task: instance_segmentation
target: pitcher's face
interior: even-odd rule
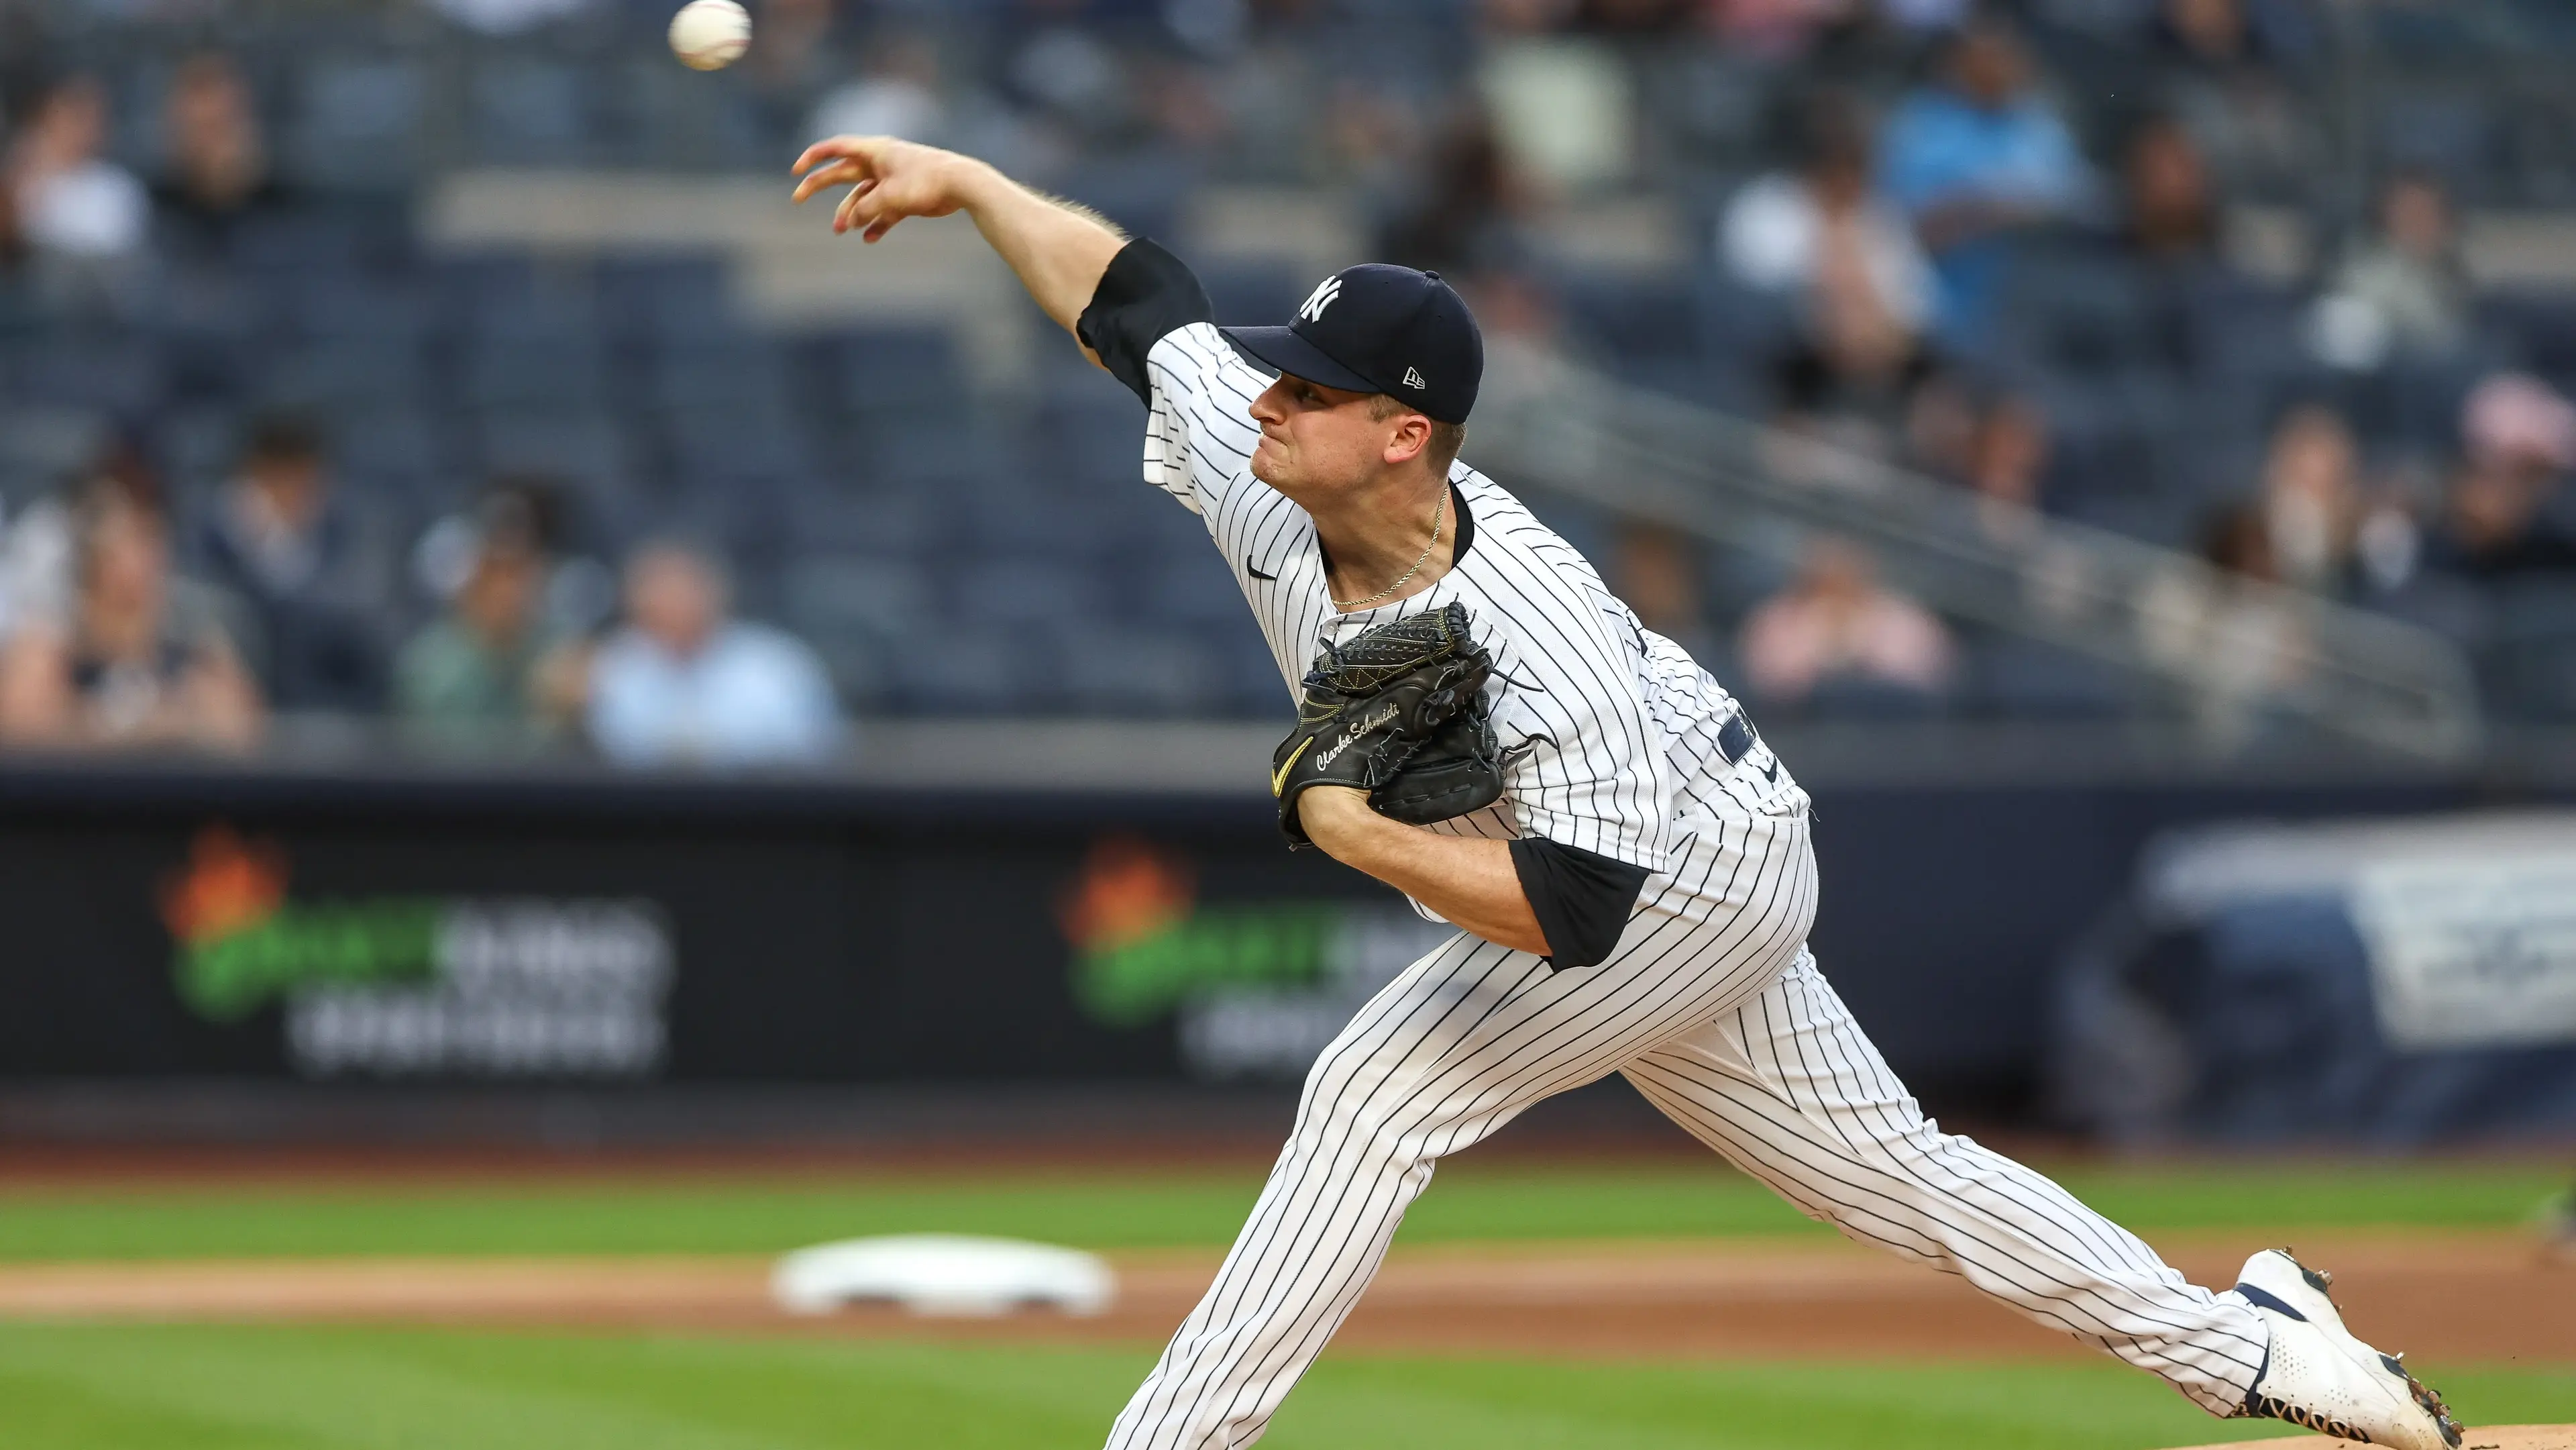
[[[1301,504],[1359,487],[1419,450],[1406,439],[1408,421],[1419,429],[1419,417],[1398,409],[1381,417],[1373,394],[1330,388],[1290,375],[1282,375],[1251,404],[1250,416],[1259,424],[1262,436],[1249,465],[1254,477]]]

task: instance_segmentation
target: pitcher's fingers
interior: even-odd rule
[[[802,153],[791,167],[791,173],[801,173],[818,162],[830,158],[853,159],[863,162],[873,157],[882,138],[843,135],[827,138],[813,143]]]
[[[868,203],[869,196],[876,189],[873,184],[864,183],[852,188],[835,209],[834,228],[836,232],[845,232],[874,216],[875,208]]]
[[[803,201],[819,191],[828,191],[836,185],[876,185],[876,176],[868,172],[868,168],[855,162],[833,162],[825,167],[818,167],[796,185],[796,201]]]
[[[835,232],[845,232],[872,224],[890,209],[880,183],[872,180],[856,185],[835,211]],[[895,215],[902,215],[900,208],[895,208]]]
[[[875,243],[893,229],[903,218],[901,213],[881,217],[870,223],[862,234],[863,243]]]
[[[864,169],[846,161],[834,161],[827,165],[820,166],[802,176],[796,183],[793,195],[796,201],[801,202],[825,187],[844,181],[854,181],[865,174]]]
[[[864,182],[872,179],[868,169],[859,163],[843,160],[819,167],[806,175],[798,182],[792,197],[793,202],[800,204],[818,192],[835,185]]]

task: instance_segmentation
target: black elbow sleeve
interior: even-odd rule
[[[1603,961],[1616,948],[1648,874],[1645,868],[1542,838],[1524,838],[1511,841],[1509,849],[1517,876],[1550,949],[1550,961],[1558,968],[1591,966]]]
[[[1150,388],[1146,360],[1153,347],[1166,335],[1186,325],[1212,320],[1212,308],[1202,285],[1186,265],[1151,239],[1138,238],[1120,249],[1105,271],[1088,306],[1077,321],[1076,336],[1098,356],[1111,374],[1150,405]]]

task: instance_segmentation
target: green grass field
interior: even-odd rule
[[[797,1176],[432,1184],[0,1188],[0,1260],[358,1254],[770,1253],[838,1236],[932,1230],[1021,1236],[1093,1248],[1225,1245],[1242,1221],[1258,1188],[1257,1172],[1230,1170],[1002,1175]],[[2092,1205],[2139,1231],[2512,1227],[2565,1185],[2564,1172],[2548,1164],[2483,1162],[2439,1165],[2137,1166],[2071,1168],[2060,1179]],[[1403,1241],[1659,1238],[1828,1233],[1715,1159],[1664,1164],[1535,1166],[1513,1161],[1448,1165],[1405,1221]]]
[[[875,1450],[1096,1445],[1151,1350],[650,1334],[255,1326],[0,1323],[0,1445],[13,1450],[518,1450]],[[1257,1187],[1257,1174],[1235,1168],[1197,1172],[735,1176],[254,1185],[185,1183],[0,1189],[0,1259],[25,1261],[269,1255],[763,1253],[831,1237],[929,1229],[1019,1235],[1098,1247],[1215,1246],[1229,1239]],[[2264,1427],[2214,1425],[2153,1379],[2107,1364],[1599,1363],[1331,1354],[1300,1388],[1264,1443],[1294,1450],[1687,1450],[2135,1450],[2265,1434]],[[2500,1228],[2523,1222],[2564,1180],[2549,1164],[2082,1167],[2062,1175],[2087,1200],[2142,1230]],[[1715,1164],[1550,1165],[1467,1161],[1446,1168],[1403,1230],[1407,1242],[1822,1234],[1750,1182]],[[2436,1368],[2433,1378],[2468,1412],[2487,1423],[2576,1420],[2576,1365]]]
[[[69,1450],[466,1450],[1007,1450],[1094,1445],[1151,1357],[1144,1351],[408,1330],[25,1326],[0,1329],[0,1435],[9,1445]],[[1294,1395],[1265,1444],[1288,1450],[1573,1450],[1583,1446],[1632,1450],[2140,1450],[2265,1429],[2214,1425],[2158,1383],[2111,1365],[1928,1367],[1883,1364],[1569,1365],[1533,1361],[1328,1357]],[[2565,1417],[2576,1404],[2576,1372],[2441,1374],[2454,1398],[2502,1421]]]

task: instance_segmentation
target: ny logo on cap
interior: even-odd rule
[[[1301,319],[1311,322],[1319,322],[1325,310],[1339,295],[1341,288],[1341,278],[1336,275],[1323,280],[1297,311]]]

